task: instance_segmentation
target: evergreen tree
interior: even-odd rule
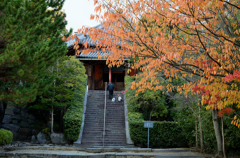
[[[64,14],[60,13],[64,0],[30,0],[32,1],[20,0],[16,1],[12,0],[0,0],[0,98],[3,99],[13,101],[18,104],[34,101],[37,95],[42,93],[53,78],[45,78],[46,69],[50,66],[60,57],[65,55],[67,50],[66,44],[62,39],[62,33],[64,30],[67,23],[64,19]],[[65,36],[70,35],[67,32]]]
[[[85,89],[85,84],[82,82],[86,82],[85,68],[84,68],[83,64],[73,57],[68,57],[66,56],[59,59],[54,66],[51,66],[47,71],[47,78],[54,78],[54,82],[50,84],[47,90],[45,90],[43,94],[37,100],[37,101],[31,104],[30,108],[33,108],[43,110],[47,110],[51,111],[51,134],[53,131],[53,118],[54,110],[57,109],[63,109],[64,107],[68,107],[71,105],[78,104],[77,101],[77,97],[82,97],[78,95],[76,97],[76,93],[78,93],[80,89]],[[83,95],[85,94],[80,94]]]

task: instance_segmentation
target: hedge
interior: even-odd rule
[[[3,129],[0,129],[0,145],[4,145],[11,144],[13,139],[13,133],[11,131]]]
[[[169,148],[184,147],[188,147],[187,140],[184,136],[180,127],[178,123],[174,122],[160,121],[154,121],[154,126],[150,130],[150,132],[149,147],[154,148]],[[125,88],[129,90],[126,91],[126,97],[128,112],[129,129],[131,138],[135,145],[138,146],[143,147],[147,147],[147,140],[148,132],[147,128],[144,128],[144,120],[143,113],[139,112],[138,108],[136,108],[134,104],[131,104],[131,97],[128,97],[135,95],[135,91],[130,89],[130,85],[133,80],[130,76],[125,76]],[[135,96],[138,97],[140,96]]]
[[[72,141],[76,141],[78,139],[81,127],[82,119],[82,110],[76,106],[71,106],[68,110],[66,114],[65,113],[64,122],[64,134],[67,140]]]
[[[75,104],[70,106],[67,110],[63,118],[64,136],[65,134],[66,139],[72,142],[76,141],[79,137],[82,121],[83,107],[86,88],[87,82],[87,78],[84,74],[79,81],[78,89],[76,91],[75,89],[74,96]]]
[[[154,121],[154,125],[153,128],[150,128],[150,132],[149,145],[152,148],[156,147],[157,148],[168,148],[183,147],[187,147],[187,141],[181,132],[181,129],[176,122],[156,121]],[[148,132],[147,128],[144,128],[144,122],[142,121],[131,121],[129,122],[130,134],[131,138],[136,146],[146,147],[147,145],[147,138]]]
[[[79,96],[75,99],[77,99],[77,103],[75,105],[71,105],[67,110],[63,118],[64,130],[64,134],[67,140],[72,141],[76,141],[78,139],[80,132],[82,122],[83,104],[84,99],[84,95],[83,96]],[[85,94],[85,89],[83,92],[83,90],[81,91],[77,91],[76,93],[80,94]]]

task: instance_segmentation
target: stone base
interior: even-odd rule
[[[68,142],[65,138],[63,133],[53,133],[50,135],[52,143],[57,144],[67,144]]]

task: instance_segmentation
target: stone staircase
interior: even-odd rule
[[[86,110],[85,117],[85,123],[83,131],[82,142],[81,146],[88,147],[98,147],[103,146],[103,137],[104,115],[104,107],[105,95],[105,91],[89,90],[88,94]],[[116,98],[116,102],[112,102],[108,97],[108,91],[107,94],[106,115],[105,130],[105,137],[104,146],[126,146],[125,122],[124,111],[124,105],[123,101],[117,101],[117,94],[120,94],[120,91],[114,91],[114,95],[112,96]]]

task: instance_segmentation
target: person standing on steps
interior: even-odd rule
[[[113,95],[113,91],[115,87],[114,86],[110,81],[107,87],[107,90],[109,90],[109,99],[112,99]]]

